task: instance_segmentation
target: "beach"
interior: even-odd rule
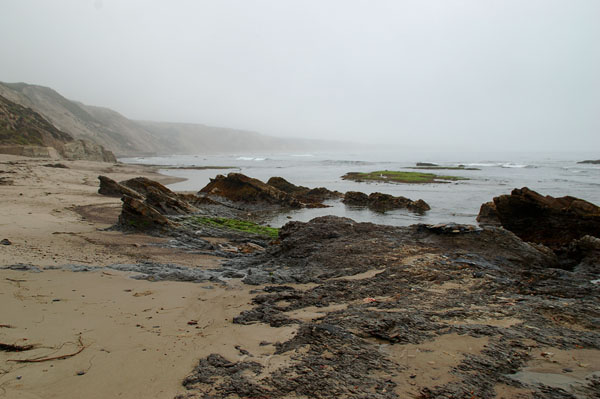
[[[214,257],[187,254],[179,250],[152,246],[167,239],[105,230],[116,223],[121,204],[120,199],[97,195],[99,173],[118,179],[146,176],[167,183],[175,179],[157,174],[147,167],[79,161],[60,161],[66,168],[45,166],[52,161],[1,155],[0,171],[14,182],[0,189],[1,213],[0,238],[9,240],[11,244],[0,246],[2,265],[24,264],[38,266],[43,272],[0,270],[1,279],[0,342],[21,345],[35,345],[36,349],[24,352],[0,352],[0,396],[10,398],[102,398],[111,397],[134,398],[142,397],[169,398],[182,391],[181,382],[201,357],[218,350],[224,354],[235,355],[235,343],[243,341],[245,346],[254,351],[261,340],[284,341],[292,329],[273,329],[267,326],[246,327],[232,325],[230,319],[249,306],[250,287],[232,281],[229,285],[139,281],[130,278],[131,274],[112,270],[101,270],[82,273],[62,270],[51,270],[53,266],[70,264],[98,266],[147,260],[166,261],[197,267],[214,267]],[[33,363],[16,363],[9,360],[59,356],[75,352],[83,346],[84,350],[71,358]]]
[[[1,201],[0,248],[0,343],[13,346],[13,350],[0,351],[0,398],[140,398],[265,397],[283,398],[372,397],[378,398],[421,397],[531,398],[540,393],[565,389],[584,398],[597,394],[600,367],[597,323],[598,310],[594,266],[569,272],[549,268],[555,258],[506,231],[453,225],[398,227],[353,222],[349,219],[326,217],[308,223],[290,222],[264,251],[251,255],[185,249],[178,235],[150,234],[113,228],[121,211],[121,198],[98,195],[98,175],[105,175],[117,181],[143,176],[168,185],[177,178],[161,175],[151,166],[80,161],[55,161],[0,155]],[[199,269],[214,273],[212,278],[175,277],[173,282],[149,272],[142,276],[114,265],[156,265],[176,265],[189,274]],[[200,237],[219,248],[243,247],[245,238]]]

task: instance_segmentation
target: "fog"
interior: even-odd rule
[[[0,81],[33,83],[51,87],[71,99],[111,108],[133,119],[190,122],[251,130],[275,136],[321,138],[419,148],[480,150],[573,151],[600,148],[600,1],[596,0],[449,0],[427,1],[288,0],[140,1],[127,0],[63,1],[2,0],[0,7]]]

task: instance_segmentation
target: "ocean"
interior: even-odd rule
[[[323,152],[276,154],[178,155],[167,156],[122,158],[121,162],[160,165],[165,166],[160,173],[188,179],[168,186],[173,191],[199,191],[214,176],[231,172],[239,172],[266,182],[271,176],[280,176],[294,184],[309,187],[325,187],[331,190],[346,191],[378,192],[407,197],[413,200],[422,199],[431,206],[431,210],[422,215],[405,210],[397,210],[380,213],[367,209],[347,206],[338,201],[325,202],[330,208],[292,210],[278,215],[267,221],[270,226],[279,227],[291,220],[308,221],[315,217],[329,215],[348,217],[357,221],[400,226],[418,223],[454,223],[475,224],[480,205],[496,196],[510,193],[513,188],[528,187],[544,195],[561,196],[570,195],[600,205],[600,165],[576,163],[586,159],[598,159],[598,153],[454,153],[377,151],[360,152]],[[429,162],[444,166],[463,166],[480,170],[422,170],[431,173],[464,177],[468,179],[449,183],[413,184],[344,181],[340,177],[348,172],[367,172],[381,170],[402,170],[411,171],[417,162]],[[176,169],[172,167],[228,166],[236,169]]]

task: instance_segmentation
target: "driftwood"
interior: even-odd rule
[[[7,361],[15,362],[20,363],[33,363],[49,361],[54,360],[60,360],[72,357],[82,352],[86,347],[83,343],[81,337],[79,337],[79,349],[75,352],[68,354],[50,357],[37,358],[33,359],[8,359]]]

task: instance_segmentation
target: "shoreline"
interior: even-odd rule
[[[548,267],[553,257],[504,230],[424,225],[397,227],[354,222],[329,216],[307,223],[291,222],[280,235],[280,241],[251,256],[201,251],[177,245],[178,235],[157,236],[111,230],[121,210],[121,198],[99,196],[97,175],[106,175],[118,181],[142,175],[163,183],[171,178],[141,165],[64,161],[66,168],[47,166],[48,160],[0,156],[0,171],[13,182],[0,190],[2,200],[0,238],[11,242],[0,246],[3,266],[26,264],[11,271],[0,267],[0,343],[36,346],[28,352],[0,352],[0,392],[12,398],[101,398],[108,397],[199,398],[205,395],[251,397],[311,397],[317,390],[322,397],[372,394],[384,399],[411,396],[461,395],[475,391],[483,398],[533,397],[537,382],[552,386],[558,377],[578,385],[600,373],[600,349],[597,344],[598,328],[590,314],[598,311],[592,267],[572,272]],[[169,268],[184,267],[189,271],[220,273],[217,278],[191,282],[183,275],[173,282],[147,272],[149,264]],[[219,248],[243,247],[244,238],[196,236]],[[146,274],[98,267],[116,264],[142,265]],[[8,360],[56,357],[81,350],[75,356],[36,363],[17,363]]]

